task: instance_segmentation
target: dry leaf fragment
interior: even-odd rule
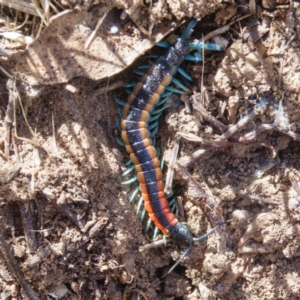
[[[120,15],[114,10],[110,12],[99,29],[89,48],[85,49],[85,44],[96,25],[99,19],[105,12],[105,8],[89,11],[85,9],[81,9],[69,11],[52,19],[51,23],[43,32],[38,39],[33,42],[26,50],[22,50],[10,56],[8,62],[2,63],[8,72],[14,73],[18,72],[31,85],[67,83],[69,79],[80,76],[84,76],[94,80],[99,80],[117,74],[126,68],[135,60],[153,46],[166,35],[175,28],[169,23],[164,25],[162,24],[156,27],[156,32],[152,35],[156,38],[149,39],[138,34],[132,33],[128,33],[123,30],[115,34],[110,33],[111,26],[116,26],[122,30]]]

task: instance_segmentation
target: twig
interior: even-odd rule
[[[106,86],[95,90],[95,95],[98,96],[105,93],[112,91],[121,87],[125,84],[124,83],[123,81],[120,81],[113,83],[108,86],[108,83]]]
[[[30,253],[32,253],[36,250],[37,246],[37,242],[34,228],[33,223],[33,218],[31,213],[30,204],[30,203],[26,202],[28,203],[20,203],[20,210],[24,232],[28,249]]]
[[[203,157],[202,158],[206,156],[208,157],[211,155],[211,151],[214,151],[214,148],[210,147],[204,147],[206,148],[202,148],[195,151],[192,155],[188,156],[181,157],[178,162],[182,167],[187,168],[191,163],[195,161],[201,157]]]
[[[27,264],[28,269],[29,268],[33,268],[34,267],[44,259],[50,256],[51,254],[51,248],[48,246],[47,246],[43,248],[30,258],[30,259]]]
[[[108,104],[107,89],[106,89],[105,93],[105,97],[107,109],[108,119],[109,128],[111,128],[111,122],[110,117]],[[107,88],[109,84],[110,77],[108,77],[107,82]]]
[[[172,185],[174,174],[174,168],[175,162],[178,156],[179,149],[180,139],[177,139],[175,142],[172,150],[170,162],[168,168],[167,177],[166,175],[165,189],[164,189],[166,194],[168,194],[172,192]]]
[[[201,184],[190,175],[181,165],[177,163],[176,166],[176,171],[187,181],[189,186],[192,187],[194,195],[198,198],[200,207],[206,213],[210,223],[212,227],[216,227],[219,224],[224,223],[224,218],[222,214],[222,210],[219,206],[217,202],[215,201],[214,197],[208,188],[204,189]],[[219,244],[219,249],[226,249],[226,234],[225,230],[221,227],[215,232],[217,232]]]
[[[101,25],[109,12],[109,10],[105,12],[103,16],[99,19],[96,26],[94,30],[91,34],[86,42],[85,47],[87,49],[88,49],[96,34]]]
[[[82,223],[77,217],[70,209],[68,206],[68,205],[65,204],[66,196],[65,192],[63,191],[60,196],[58,200],[56,202],[56,199],[52,197],[47,197],[54,205],[57,209],[65,215],[81,230],[83,230],[84,227]],[[47,194],[46,196],[48,196]]]
[[[58,153],[56,140],[55,129],[54,115],[52,111],[52,123],[53,139],[53,145],[55,153]]]
[[[156,241],[139,247],[139,251],[142,252],[146,250],[148,250],[152,248],[156,248],[162,246],[160,245],[164,245],[170,241],[169,239],[163,239]]]
[[[14,77],[9,73],[1,66],[0,67],[0,71],[10,79],[11,79]]]
[[[46,11],[43,13],[41,9],[39,7],[39,3],[37,0],[31,0],[34,8],[36,11],[38,15],[42,20],[42,21],[39,31],[38,35],[39,35],[41,28],[42,24],[44,23],[45,26],[48,26],[49,24],[49,18],[47,21],[45,17],[47,13],[47,11]],[[43,3],[43,1],[40,2],[41,3]]]
[[[249,122],[255,119],[258,115],[262,114],[266,107],[268,103],[268,99],[263,99],[260,103],[255,106],[252,112],[251,112],[236,124],[232,126],[223,134],[214,140],[210,140],[202,139],[201,137],[193,136],[192,140],[194,141],[201,142],[207,146],[216,147],[225,147],[232,146],[234,143],[225,140],[231,137],[246,126]],[[207,149],[202,151],[198,149],[196,154],[196,152],[191,155],[189,159],[179,160],[182,166],[186,167],[194,161],[200,157],[206,154],[210,155],[212,152],[207,153]],[[191,134],[177,133],[181,136],[187,139],[191,138]]]
[[[215,36],[219,35],[226,32],[230,29],[230,26],[244,19],[248,18],[252,16],[253,15],[249,14],[235,20],[224,26],[213,31],[209,33],[203,37],[203,41],[205,42],[210,39],[214,37]]]
[[[217,140],[223,139],[227,139],[233,135],[237,132],[244,128],[250,121],[254,120],[254,118],[260,114],[262,114],[262,112],[261,110],[254,107],[253,111],[251,111],[248,115],[243,118],[236,124],[230,127],[226,132],[216,139]],[[260,106],[259,108],[261,108]]]
[[[285,134],[289,136],[294,140],[296,141],[300,141],[300,135],[289,129],[278,126],[271,124],[262,124],[258,126],[253,130],[253,131],[242,134],[236,134],[231,137],[232,140],[244,143],[250,143],[257,138],[258,135],[262,132],[266,130],[274,130]]]
[[[183,201],[182,197],[176,197],[177,201],[178,209],[178,215],[182,218],[180,219],[185,220],[185,213],[183,205]]]
[[[189,141],[200,143],[204,145],[209,147],[222,148],[228,147],[234,145],[235,143],[227,141],[228,140],[219,139],[213,140],[205,139],[201,137],[195,135],[191,133],[187,133],[179,132],[177,134],[185,139]]]
[[[20,30],[22,27],[26,25],[29,17],[29,14],[26,13],[25,19],[23,23],[18,26],[14,27],[14,31]]]
[[[9,96],[8,103],[6,111],[6,113],[4,121],[5,130],[4,149],[5,147],[4,153],[7,158],[9,156],[11,140],[11,133],[13,126],[14,112],[14,108],[15,98],[17,97],[16,92],[13,88],[9,86],[12,84],[12,80],[8,80],[8,85],[10,88],[9,91]]]
[[[297,192],[298,196],[300,196],[300,190],[297,180],[294,178],[290,178],[290,181],[294,190]]]
[[[89,238],[91,238],[95,236],[97,234],[102,230],[103,230],[106,225],[107,225],[109,218],[107,217],[103,217],[93,225],[90,229],[88,233]]]
[[[195,94],[193,96],[193,107],[204,119],[210,123],[222,133],[228,130],[228,126],[224,124],[217,119],[208,112],[199,100],[198,96],[199,95]]]
[[[3,227],[4,229],[4,225],[1,221],[0,226],[0,252],[4,259],[7,266],[11,273],[22,287],[31,300],[39,300],[35,293],[32,289],[23,278],[20,272],[17,264],[13,256],[10,251],[8,246],[5,241]]]
[[[27,119],[24,108],[22,102],[21,98],[18,91],[16,87],[16,82],[14,82],[13,97],[13,105],[14,111],[13,109],[14,115],[14,131],[15,137],[19,139],[20,140],[30,143],[39,148],[40,146],[40,145],[37,141],[28,139],[23,137],[20,137],[17,132],[17,126],[16,107],[16,98],[18,98],[23,115],[23,116],[31,134],[34,139],[36,139],[36,135],[32,129],[31,128]]]
[[[238,195],[251,201],[252,202],[258,202],[259,204],[263,203],[275,205],[279,205],[280,203],[277,201],[275,201],[270,198],[264,198],[266,197],[259,198],[252,195],[248,193],[244,193],[239,191],[240,190],[236,190],[236,191]]]

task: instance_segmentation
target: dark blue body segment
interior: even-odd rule
[[[151,183],[156,183],[156,174],[154,170],[152,169],[153,170],[145,171],[141,172],[143,175],[145,179],[145,181],[149,182],[149,183],[153,182]]]
[[[139,122],[141,118],[142,114],[142,110],[135,107],[130,107],[129,112],[128,110],[128,114],[126,118],[126,121],[130,121]],[[126,128],[128,131],[127,127]]]
[[[129,140],[134,151],[135,151],[134,149],[134,145],[137,144],[141,143],[142,142],[142,138],[140,134],[140,129],[135,129],[137,130],[132,130],[127,132],[127,134],[128,140]],[[137,149],[140,150],[140,148]],[[146,130],[148,129],[143,129]],[[146,151],[148,154],[147,150]]]
[[[146,172],[152,170],[153,170],[153,164],[151,160],[143,164],[141,164],[142,166],[143,171]]]
[[[126,127],[128,131],[137,130],[140,128],[140,122],[131,121],[127,121],[126,123]]]
[[[138,146],[139,150],[133,148],[136,146],[132,145],[131,147],[132,147],[134,151],[136,150],[139,152],[135,152],[135,154],[138,159],[138,160],[140,163],[141,164],[145,164],[147,162],[152,161],[152,160],[146,148],[140,149],[140,146],[139,148]],[[152,168],[153,170],[153,165]]]

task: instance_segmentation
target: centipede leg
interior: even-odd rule
[[[178,70],[178,71],[183,77],[192,82],[193,80],[191,76],[186,73],[183,69],[179,67]]]
[[[205,50],[214,51],[223,51],[223,48],[216,44],[209,43],[197,42],[190,42],[189,45],[191,50],[195,50],[199,51],[203,49]]]
[[[167,42],[165,41],[161,41],[157,43],[156,42],[156,46],[164,48],[169,48],[170,46],[171,45]]]
[[[117,102],[117,105],[118,103],[121,107],[125,107],[123,106],[126,105],[126,102],[125,102],[120,99],[115,95],[113,95],[115,102]]]
[[[135,68],[134,67],[133,71],[136,75],[141,76],[141,77],[145,75],[145,72],[139,70]]]
[[[127,169],[127,170],[122,173],[121,176],[122,177],[126,176],[127,175],[132,172],[135,168],[135,165],[134,164],[128,168]]]
[[[140,197],[137,204],[136,210],[136,214],[138,215],[141,207],[143,203],[143,198],[141,195]]]
[[[175,93],[182,94],[188,94],[184,91],[182,91],[178,89],[171,86],[167,86],[166,89],[167,91],[171,91]]]
[[[133,192],[129,200],[129,203],[132,203],[137,195],[140,189],[139,190],[139,186],[137,186]]]
[[[173,77],[172,80],[172,81],[177,87],[182,89],[186,94],[191,94],[191,90],[186,87],[177,79]]]
[[[198,52],[195,53],[196,55],[197,56],[189,54],[184,57],[184,59],[188,61],[199,62],[203,61],[202,55]]]
[[[118,144],[122,146],[126,146],[126,145],[123,140],[119,137],[117,137],[116,140]]]
[[[131,184],[137,181],[138,179],[137,175],[128,180],[120,183],[123,185],[126,185]]]

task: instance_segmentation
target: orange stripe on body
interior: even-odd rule
[[[160,162],[158,158],[156,156],[153,160],[152,158],[152,164],[154,168],[158,168],[160,166]],[[142,165],[137,164],[136,166],[135,164],[135,168],[137,172],[142,172],[143,170]]]
[[[155,170],[154,168],[156,179],[156,181],[160,181],[163,177],[163,176],[162,172],[160,168],[156,168]],[[145,176],[147,172],[139,172],[138,175],[138,181],[141,183],[146,183],[145,180]]]
[[[156,182],[157,188],[158,193],[159,191],[163,191],[164,189],[164,185],[163,181],[160,180]],[[148,194],[147,185],[142,183],[140,183],[140,189],[143,194]]]

